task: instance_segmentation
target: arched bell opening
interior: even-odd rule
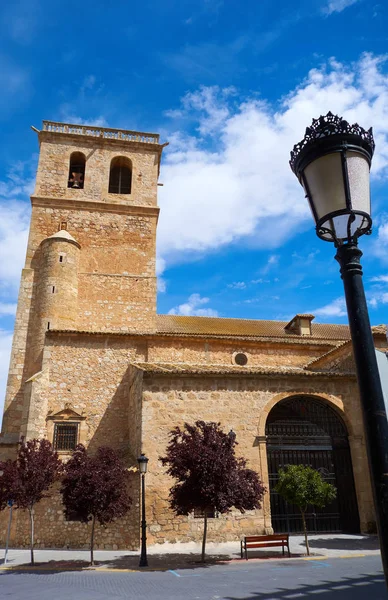
[[[131,194],[132,172],[132,163],[127,157],[119,156],[112,159],[110,167],[109,187],[107,192],[114,194]]]
[[[286,503],[274,489],[277,483],[279,469],[289,464],[304,464],[318,470],[327,482],[337,486],[337,498],[322,510],[309,505],[306,517],[308,531],[320,533],[325,532],[359,533],[360,525],[347,428],[338,413],[325,402],[308,396],[287,398],[275,405],[269,413],[266,424],[267,450],[272,526],[276,533],[299,533],[303,531],[302,522],[299,510],[295,507]]]
[[[68,188],[83,189],[84,185],[85,171],[86,159],[85,155],[81,152],[73,152],[70,157],[69,169],[68,182]]]

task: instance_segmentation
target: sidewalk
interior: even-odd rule
[[[353,557],[375,554],[379,554],[379,548],[377,536],[365,535],[323,534],[309,536],[310,551],[312,559],[323,557]],[[205,565],[199,563],[201,548],[199,543],[192,542],[188,543],[155,545],[148,547],[148,570],[166,570],[188,568]],[[36,569],[61,570],[77,570],[89,567],[90,554],[89,550],[68,550],[54,549],[44,550],[36,549],[34,552]],[[121,551],[95,550],[94,555],[97,570],[138,570],[139,552]],[[235,541],[227,543],[217,544],[209,542],[206,547],[207,565],[240,561],[240,543]],[[6,568],[4,564],[4,549],[0,549],[0,569],[9,568],[28,567],[30,560],[30,550],[9,549]],[[303,536],[293,534],[290,538],[290,548],[292,558],[306,558],[306,550]],[[283,559],[282,553],[275,549],[268,548],[249,553],[250,559]],[[287,555],[283,560],[288,560]]]

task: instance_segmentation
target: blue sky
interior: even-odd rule
[[[20,272],[24,259],[29,217],[29,200],[36,167],[38,144],[30,125],[40,127],[42,119],[95,124],[161,133],[162,140],[171,142],[164,155],[159,196],[161,215],[158,237],[159,313],[167,313],[286,320],[298,312],[313,312],[319,321],[346,323],[342,286],[332,245],[317,239],[302,190],[288,167],[289,150],[301,139],[312,118],[331,110],[366,127],[373,126],[377,145],[372,174],[374,234],[361,241],[366,288],[372,323],[385,323],[388,300],[388,211],[386,204],[388,181],[388,4],[366,0],[234,0],[146,0],[134,2],[20,0],[2,5],[0,47],[0,125],[1,129],[0,174],[0,397],[5,384]]]

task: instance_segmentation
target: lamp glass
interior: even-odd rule
[[[370,215],[371,211],[370,200],[370,177],[368,160],[362,155],[358,153],[349,151],[346,156],[348,175],[352,209],[364,212]]]
[[[304,176],[307,182],[308,188],[310,195],[310,201],[313,205],[317,215],[318,220],[323,218],[326,215],[335,211],[344,210],[347,208],[341,161],[341,154],[336,152],[319,157],[310,163],[304,170]]]
[[[139,469],[140,473],[145,474],[147,471],[148,460],[149,460],[144,454],[140,454],[142,455],[138,458]]]

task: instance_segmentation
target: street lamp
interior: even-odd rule
[[[141,552],[139,564],[139,567],[148,567],[146,541],[146,525],[145,502],[145,475],[147,471],[148,459],[143,452],[140,457],[137,459],[141,476],[141,494],[142,498],[141,517]]]
[[[231,429],[228,434],[228,437],[232,445],[233,445],[236,439],[236,433]]]
[[[371,233],[370,184],[369,172],[375,145],[372,130],[366,131],[357,124],[351,125],[341,118],[330,113],[313,120],[311,127],[307,127],[304,139],[293,147],[291,154],[290,166],[304,189],[316,224],[316,232],[321,239],[334,242],[337,252],[335,257],[340,265],[340,271],[343,281],[363,416],[367,451],[372,482],[375,510],[385,577],[388,585],[388,423],[363,285],[360,260],[362,253],[356,244],[361,235]]]

